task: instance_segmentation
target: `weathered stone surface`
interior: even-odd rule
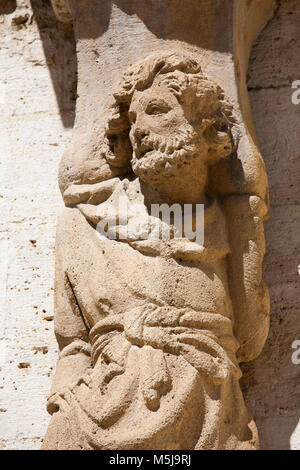
[[[6,104],[1,103],[1,164],[1,213],[8,215],[3,221],[1,253],[9,253],[1,267],[1,375],[0,404],[0,439],[2,448],[39,448],[48,420],[45,409],[45,401],[50,385],[51,370],[55,365],[56,348],[53,332],[52,296],[54,255],[53,251],[56,216],[62,206],[56,185],[57,165],[64,147],[70,139],[69,130],[63,127],[60,117],[67,126],[73,122],[72,113],[62,112],[70,109],[69,93],[61,93],[71,85],[73,98],[75,94],[73,65],[69,61],[70,51],[74,46],[69,40],[64,41],[48,1],[32,2],[36,15],[41,12],[40,34],[49,47],[44,49],[29,1],[1,2],[0,10],[0,31],[2,51],[0,66],[1,82],[9,77],[8,83],[0,89],[5,91]],[[259,432],[262,449],[299,448],[299,367],[291,362],[291,344],[299,335],[299,324],[297,255],[299,251],[298,177],[299,173],[296,162],[299,157],[299,107],[291,105],[289,79],[296,81],[299,44],[299,2],[292,0],[280,2],[280,8],[257,40],[250,59],[249,85],[254,117],[262,152],[268,171],[272,206],[269,220],[266,224],[267,251],[264,274],[271,296],[271,327],[268,341],[260,358],[243,366],[243,391],[247,406],[254,416]],[[50,66],[53,53],[63,52],[58,65],[58,56]],[[29,99],[22,105],[23,95],[28,95]],[[23,110],[18,115],[14,115],[16,109]],[[156,24],[149,18],[155,32]],[[215,62],[220,61],[220,56],[216,55]],[[125,69],[127,65],[122,63],[120,69]]]
[[[0,2],[0,108],[1,124],[0,129],[1,179],[0,204],[1,217],[0,346],[0,448],[5,449],[22,449],[39,448],[48,420],[44,402],[50,386],[50,377],[55,364],[56,346],[53,340],[53,293],[55,228],[57,213],[62,206],[57,183],[57,166],[63,150],[70,138],[70,129],[64,127],[63,123],[72,123],[72,100],[68,94],[70,77],[74,75],[68,56],[74,46],[71,40],[64,38],[63,31],[58,25],[49,2],[32,2],[39,11],[33,10],[30,1]],[[55,89],[65,90],[64,101],[61,94],[56,95]],[[38,27],[39,14],[43,23]],[[45,40],[45,51],[41,37]]]
[[[263,225],[269,206],[267,179],[263,162],[257,147],[245,82],[251,40],[270,17],[275,5],[271,0],[262,6],[257,2],[188,2],[180,7],[182,15],[174,14],[174,3],[164,2],[158,18],[163,28],[157,30],[149,20],[154,11],[147,1],[73,2],[68,2],[73,19],[78,58],[78,94],[76,127],[71,144],[62,159],[59,174],[60,188],[67,207],[59,218],[56,245],[55,330],[60,352],[47,408],[52,417],[42,449],[256,449],[259,445],[256,427],[245,406],[239,384],[241,374],[238,363],[258,357],[265,342],[269,325],[269,296],[262,278],[262,262],[265,251]],[[196,214],[198,205],[204,206],[204,239],[191,239],[187,232],[187,218],[172,222],[152,209],[159,204],[167,207],[176,204],[179,211],[192,207],[191,226],[199,232],[200,226]],[[199,26],[191,19],[199,18]],[[181,19],[189,17],[188,25]]]
[[[291,99],[293,90],[291,86],[292,82],[299,79],[299,70],[298,63],[300,40],[299,20],[300,3],[290,0],[279,2],[276,15],[258,38],[253,48],[249,71],[250,96],[261,150],[267,169],[269,180],[271,205],[270,218],[265,225],[267,251],[264,263],[264,278],[268,286],[271,300],[271,323],[269,336],[265,347],[260,357],[243,368],[244,372],[244,387],[246,402],[254,415],[259,429],[261,447],[268,449],[300,449],[299,407],[300,403],[299,375],[300,365],[292,364],[292,343],[300,338],[299,301],[299,254],[300,250],[299,169],[300,150],[299,146],[300,124],[300,105],[293,105]]]

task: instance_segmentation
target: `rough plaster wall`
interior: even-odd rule
[[[271,203],[270,218],[265,227],[267,244],[267,252],[264,265],[264,277],[269,289],[271,300],[271,327],[266,345],[260,357],[245,367],[244,390],[248,405],[255,417],[260,433],[261,447],[265,449],[300,449],[300,365],[293,364],[291,358],[293,350],[291,346],[294,340],[300,339],[299,275],[300,255],[300,141],[300,105],[294,105],[291,101],[292,92],[291,85],[294,80],[300,79],[299,57],[300,45],[300,2],[296,0],[284,0],[279,2],[279,8],[275,16],[262,33],[253,48],[250,61],[248,85],[261,149],[267,168],[269,179]]]
[[[45,399],[50,387],[50,377],[56,361],[56,345],[53,333],[53,294],[54,248],[56,216],[62,205],[60,194],[57,185],[57,171],[60,157],[71,135],[71,128],[64,127],[72,124],[73,113],[74,71],[74,45],[68,31],[63,31],[57,24],[48,2],[34,1],[1,2],[0,7],[0,159],[0,201],[1,221],[0,244],[1,255],[0,276],[0,449],[25,449],[38,448],[49,420],[45,408]],[[73,58],[67,69],[63,65],[69,53]]]
[[[2,1],[0,7],[0,144],[1,148],[0,195],[1,214],[0,321],[0,449],[38,449],[48,421],[44,403],[50,386],[50,379],[56,360],[56,345],[53,333],[53,256],[56,216],[62,206],[56,180],[59,159],[69,139],[74,115],[75,77],[74,45],[71,32],[56,23],[48,1],[44,0]],[[298,63],[300,43],[300,4],[298,0],[286,0],[260,37],[252,52],[249,74],[249,83],[252,104],[262,150],[268,169],[272,202],[271,217],[266,226],[267,245],[268,251],[265,262],[265,278],[270,289],[272,305],[272,321],[269,339],[261,357],[244,367],[245,374],[243,384],[248,406],[256,417],[261,437],[262,449],[289,448],[291,439],[293,448],[300,448],[300,435],[295,432],[299,418],[299,367],[291,363],[291,343],[299,337],[299,309],[297,302],[300,226],[299,195],[299,164],[300,106],[291,105],[291,82],[300,78]]]

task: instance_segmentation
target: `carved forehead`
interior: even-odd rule
[[[208,118],[214,116],[219,113],[221,106],[221,100],[222,96],[221,89],[212,81],[206,78],[201,74],[188,74],[178,70],[167,74],[156,76],[151,85],[143,90],[135,90],[131,98],[129,110],[132,112],[145,111],[150,103],[155,103],[158,107],[166,105],[173,109],[179,106],[189,105],[189,116],[204,116]]]
[[[163,104],[167,104],[173,107],[178,106],[178,101],[176,97],[168,87],[161,79],[160,81],[156,81],[148,88],[142,91],[136,90],[133,95],[130,105],[130,111],[134,111],[138,109],[145,109],[149,103]]]

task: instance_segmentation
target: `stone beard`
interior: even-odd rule
[[[263,240],[261,196],[248,192],[234,194],[230,186],[220,194],[211,179],[236,151],[230,128],[236,124],[221,88],[204,76],[198,62],[190,54],[179,52],[154,54],[128,70],[115,94],[115,104],[105,132],[106,142],[102,144],[106,168],[111,168],[99,182],[66,185],[62,193],[67,206],[58,223],[56,251],[55,328],[61,353],[47,406],[52,417],[43,445],[44,449],[253,449],[259,447],[256,427],[245,406],[239,383],[241,375],[239,360],[256,356],[264,343],[268,325],[267,314],[268,308],[267,295],[262,283],[260,267],[263,254]],[[117,206],[121,194],[125,195],[129,202],[142,204],[146,212],[153,203],[205,204],[204,245],[183,238],[166,240],[141,240],[135,232],[124,242],[109,239],[96,231],[97,223],[107,215],[106,203]],[[232,285],[236,281],[234,266],[242,251],[233,248],[232,239],[240,231],[243,242],[249,237],[262,257],[247,260],[258,271],[252,285],[260,285],[259,293],[249,289],[257,307],[257,313],[244,324]],[[117,214],[116,231],[121,230],[123,214]],[[253,329],[259,320],[262,333],[258,337]],[[257,227],[253,233],[253,216]]]

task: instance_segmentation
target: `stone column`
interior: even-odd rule
[[[71,145],[63,157],[60,168],[59,184],[67,208],[58,223],[56,286],[56,333],[61,352],[48,406],[53,416],[43,448],[208,449],[242,449],[259,448],[256,427],[245,407],[238,381],[241,375],[238,363],[258,357],[266,338],[269,324],[269,297],[262,279],[262,262],[265,250],[263,228],[269,205],[267,179],[254,128],[246,85],[247,66],[251,44],[273,13],[276,2],[272,0],[150,0],[52,0],[60,20],[73,22],[78,56],[78,93],[75,128]],[[185,237],[169,240],[140,239],[135,212],[127,223],[131,231],[123,237],[123,213],[119,206],[114,228],[119,241],[111,241],[101,233],[101,241],[97,239],[98,224],[110,216],[120,197],[140,208],[146,219],[153,204],[204,205],[204,241],[202,245]],[[163,231],[167,225],[156,217],[155,221]]]

